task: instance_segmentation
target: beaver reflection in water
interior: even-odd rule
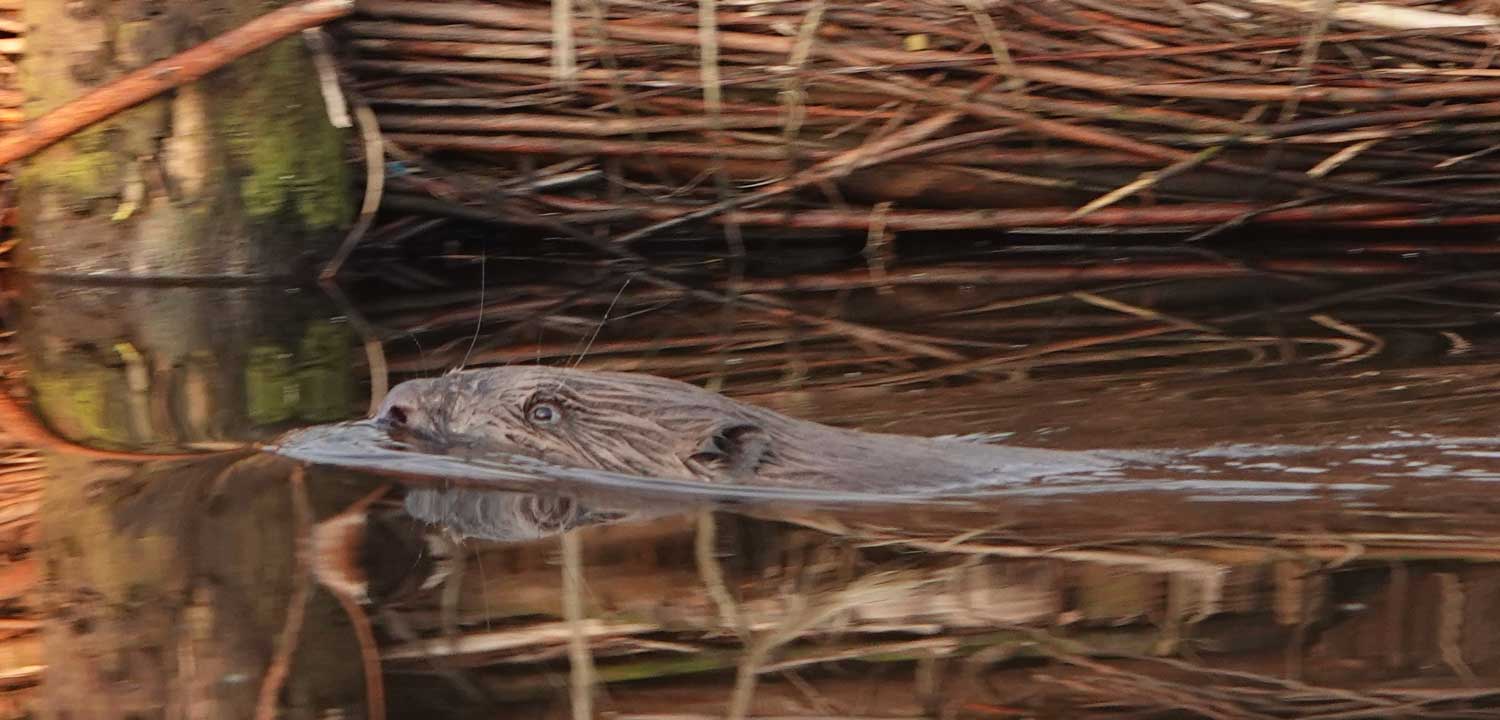
[[[522,454],[559,466],[588,468],[669,480],[911,494],[932,494],[1029,481],[1037,477],[1095,471],[1115,466],[1116,462],[1089,454],[855,431],[795,419],[681,382],[639,374],[532,367],[504,367],[452,373],[438,378],[407,381],[392,389],[376,418],[393,432],[413,435],[439,448],[452,447]],[[462,535],[516,540],[516,532],[497,528],[513,516],[537,515],[537,508],[513,493],[466,489],[420,490],[409,493],[406,508],[417,518],[445,525]],[[552,504],[546,507],[569,517],[521,518],[541,529],[574,524],[572,503]]]

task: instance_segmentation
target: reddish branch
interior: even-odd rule
[[[82,129],[179,86],[193,82],[239,58],[304,29],[318,26],[351,13],[354,7],[354,0],[303,0],[260,17],[242,26],[167,59],[152,64],[107,84],[28,123],[0,140],[0,165],[26,157]]]
[[[1025,62],[1051,62],[1073,60],[1141,58],[1155,59],[1185,55],[1207,55],[1242,50],[1264,50],[1296,48],[1306,41],[1301,37],[1286,37],[1171,47],[1117,48],[1065,52],[1029,53],[1019,55],[1015,60]],[[1477,27],[1460,27],[1456,28],[1423,28],[1416,30],[1340,33],[1323,36],[1324,43],[1384,40],[1415,37],[1454,36],[1459,37],[1483,37],[1490,30]]]
[[[677,157],[712,157],[716,150],[713,146],[695,142],[609,140],[542,136],[500,135],[491,136],[403,133],[386,133],[386,139],[401,146],[434,150],[456,150],[470,152],[575,155],[597,155],[631,157],[647,154]],[[717,149],[727,159],[780,160],[785,158],[785,149],[773,146],[734,145]],[[814,156],[827,154],[815,152]]]
[[[479,116],[445,116],[386,114],[379,119],[382,128],[396,130],[443,132],[537,132],[547,134],[582,135],[598,137],[631,135],[637,133],[667,133],[708,129],[712,123],[709,118],[698,116],[602,119],[572,118],[542,115],[514,114]],[[776,128],[782,121],[775,114],[723,114],[717,120],[720,129]]]
[[[889,230],[958,230],[1030,227],[1197,225],[1223,222],[1266,209],[1262,206],[1248,203],[1201,203],[1166,206],[1130,208],[1107,208],[1082,217],[1074,217],[1074,209],[1065,207],[1000,209],[891,211],[883,217]],[[790,213],[779,210],[736,210],[716,221],[750,225],[808,229],[867,230],[872,216],[868,208],[810,209]],[[1255,223],[1308,223],[1381,218],[1424,211],[1423,205],[1399,202],[1370,202],[1366,203],[1334,203],[1267,211],[1254,217]],[[623,206],[608,202],[561,196],[546,196],[541,199],[554,207],[577,212],[624,210],[647,220],[662,220],[682,215],[686,210],[659,203]]]
[[[159,454],[105,450],[82,445],[56,435],[34,416],[32,412],[14,400],[4,388],[0,386],[0,426],[9,437],[24,445],[42,450],[100,460],[140,462],[166,460],[178,460],[200,458],[212,453],[181,453]]]

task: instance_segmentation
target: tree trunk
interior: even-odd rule
[[[87,129],[31,158],[19,176],[25,269],[55,275],[157,279],[208,276],[224,280],[289,276],[318,254],[326,254],[350,215],[343,133],[330,125],[309,52],[295,36],[240,60],[202,82],[192,84]],[[211,0],[130,1],[108,3],[35,2],[26,6],[29,50],[24,69],[27,117],[36,117],[120,75],[188,48],[254,17],[268,4]]]
[[[343,132],[330,124],[310,52],[295,36],[249,56],[207,78],[97,124],[32,157],[18,175],[22,234],[21,267],[29,273],[20,327],[36,408],[53,430],[78,444],[150,452],[264,437],[290,421],[331,420],[355,408],[346,328],[264,281],[296,277],[333,248],[351,214]],[[228,469],[234,456],[218,456],[171,467],[95,461],[53,454],[42,512],[41,600],[47,620],[45,693],[51,714],[61,717],[253,717],[299,588],[313,582],[296,555],[301,531],[285,463],[263,458]],[[33,2],[25,7],[29,50],[23,70],[27,117],[35,118],[121,75],[184,50],[245,22],[278,3],[219,0],[127,0],[123,2]],[[357,645],[333,598],[313,588],[284,683],[273,696],[281,717],[361,717],[364,697]],[[316,507],[329,511],[369,488],[308,486]],[[139,282],[211,281],[212,287],[146,288]],[[97,287],[118,279],[135,286]]]

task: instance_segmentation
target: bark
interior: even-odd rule
[[[284,39],[194,83],[89,127],[31,158],[19,176],[25,268],[55,274],[125,273],[138,277],[212,276],[232,278],[290,275],[312,254],[326,252],[350,214],[342,132],[330,126],[308,52],[298,37]],[[27,8],[31,44],[23,74],[28,117],[37,118],[116,79],[249,22],[264,9],[255,3],[173,1],[161,3],[30,3]]]

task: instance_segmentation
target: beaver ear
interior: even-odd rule
[[[711,431],[689,458],[708,468],[732,477],[742,477],[752,474],[769,453],[770,441],[763,429],[754,425],[739,423],[724,423]]]

